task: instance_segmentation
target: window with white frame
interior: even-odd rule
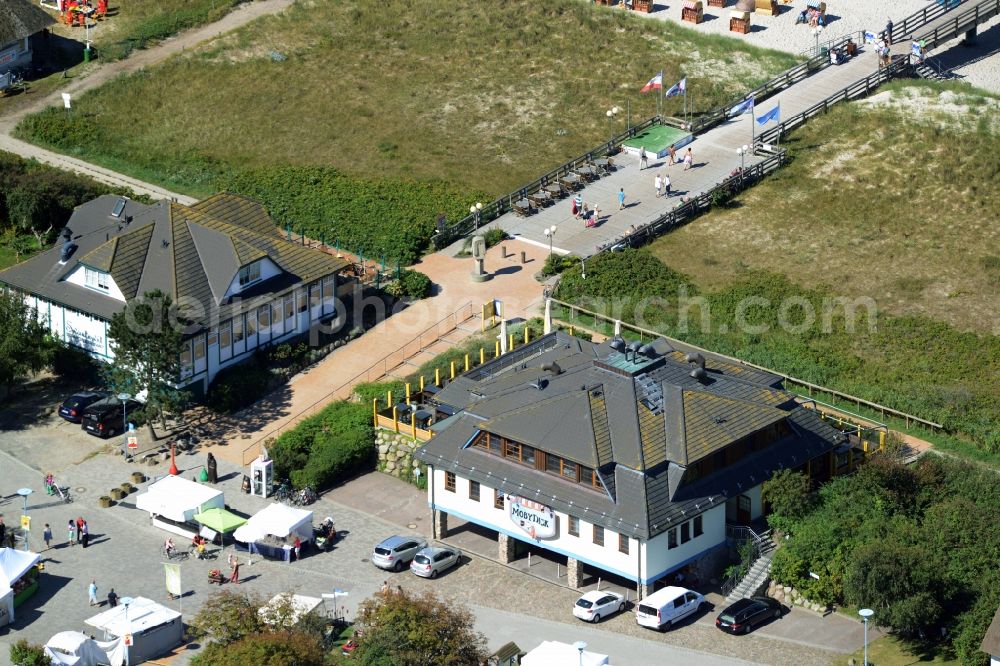
[[[239,283],[240,287],[244,287],[260,280],[261,278],[261,261],[258,260],[241,268],[239,272]]]
[[[109,291],[109,275],[105,272],[93,269],[89,267],[85,267],[85,282],[86,286],[103,291]]]

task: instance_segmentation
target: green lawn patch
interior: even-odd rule
[[[604,111],[615,105],[629,110],[634,123],[654,114],[655,97],[637,91],[660,68],[668,82],[686,75],[697,108],[711,108],[794,64],[790,55],[752,48],[736,40],[702,35],[678,26],[572,0],[448,4],[430,0],[353,3],[318,0],[263,19],[155,67],[113,81],[76,99],[72,116],[57,108],[26,119],[18,133],[30,140],[198,197],[224,187],[252,194],[279,211],[279,220],[328,239],[354,240],[366,223],[372,226],[364,248],[369,256],[403,260],[425,248],[438,213],[454,221],[475,201],[504,194],[625,129],[625,115],[609,125]],[[666,111],[680,114],[681,100],[671,99]]]

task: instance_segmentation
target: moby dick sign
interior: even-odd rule
[[[534,539],[544,539],[554,537],[556,533],[556,522],[553,510],[547,506],[518,496],[510,495],[507,499],[508,514],[511,521]]]

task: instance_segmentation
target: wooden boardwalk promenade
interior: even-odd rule
[[[750,114],[743,114],[696,136],[691,146],[695,168],[685,171],[682,165],[667,165],[665,160],[650,160],[647,168],[641,171],[636,158],[623,153],[616,156],[617,170],[585,186],[580,192],[585,203],[600,210],[600,223],[590,229],[571,215],[571,197],[567,197],[525,218],[508,211],[489,224],[503,229],[514,238],[548,248],[550,241],[544,230],[556,228],[551,240],[554,251],[564,254],[571,253],[585,257],[594,254],[600,244],[624,234],[631,227],[644,225],[678,205],[684,197],[692,197],[709,190],[743,164],[748,167],[762,160],[764,155],[738,155],[737,149],[752,143],[751,133],[757,134],[775,125],[758,126]],[[878,61],[873,46],[858,43],[860,51],[856,57],[840,65],[828,66],[758,103],[753,116],[760,116],[780,104],[781,119],[791,118],[877,71]],[[892,51],[897,56],[910,52],[910,37],[926,38],[929,44],[940,44],[997,15],[1000,0],[981,0],[965,3],[915,30],[899,35]],[[654,178],[658,172],[670,177],[673,194],[667,197],[655,197]],[[617,196],[620,188],[624,188],[626,208],[620,211]]]

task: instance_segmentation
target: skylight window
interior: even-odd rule
[[[111,214],[112,217],[120,219],[124,211],[126,205],[127,199],[122,197],[117,200],[115,205]]]

